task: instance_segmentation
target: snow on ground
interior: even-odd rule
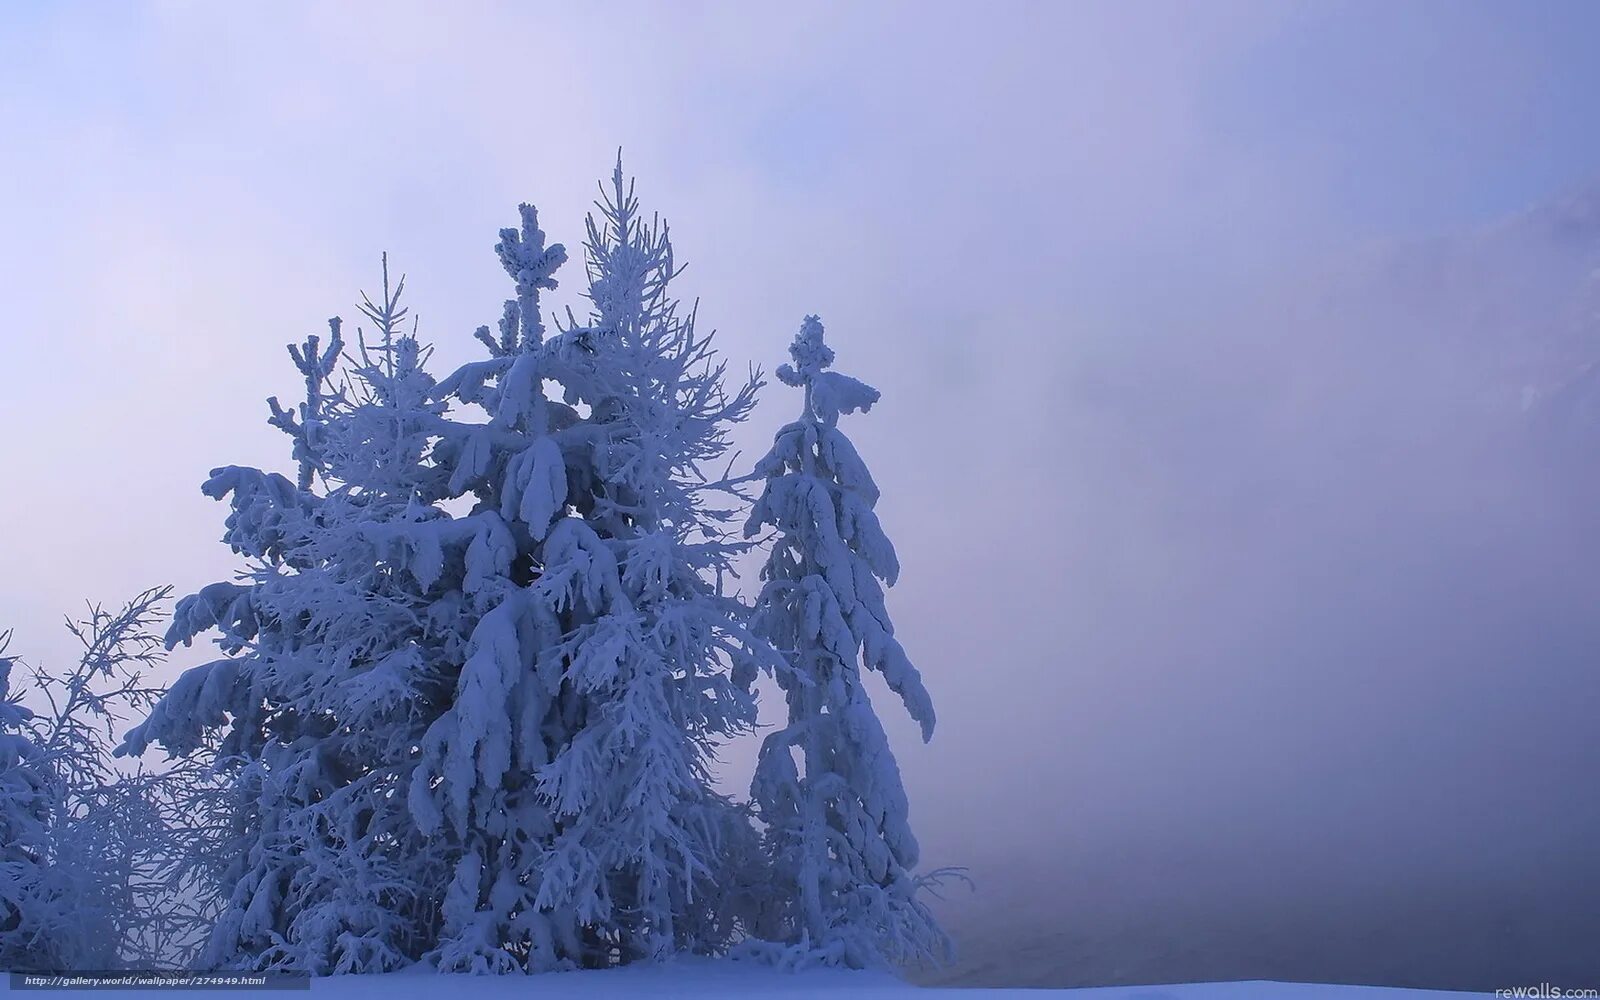
[[[1057,995],[1074,1000],[1440,1000],[1490,996],[1486,994],[1391,988],[1267,982],[1208,983],[1156,986],[1120,986],[1061,990],[916,987],[885,973],[822,970],[788,973],[762,966],[705,960],[682,960],[660,966],[635,966],[622,969],[527,976],[442,976],[426,972],[334,977],[312,981],[309,995],[330,1000],[499,1000],[503,998],[573,998],[577,1000],[621,1000],[627,998],[825,997],[834,1000],[861,998],[881,1000],[942,993],[952,1000]],[[92,995],[99,1000],[127,997],[148,1000],[158,991],[95,990]],[[292,992],[265,994],[290,997],[307,995]]]

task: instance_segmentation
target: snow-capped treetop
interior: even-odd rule
[[[832,365],[836,355],[824,341],[824,328],[818,315],[810,314],[803,319],[801,328],[788,349],[794,364],[780,364],[777,369],[778,378],[791,387],[802,387],[813,376]]]
[[[824,342],[824,329],[819,317],[813,314],[807,316],[789,349],[794,364],[781,364],[776,371],[779,379],[787,385],[806,388],[805,412],[814,419],[829,427],[834,425],[840,415],[857,411],[866,412],[880,397],[878,390],[852,377],[825,370],[834,362],[835,354]]]
[[[299,416],[282,408],[275,397],[269,397],[268,402],[272,415],[270,423],[292,436],[295,441],[293,457],[300,463],[299,488],[308,489],[320,464],[318,456],[319,437],[323,424],[323,411],[329,383],[336,369],[344,347],[339,316],[328,320],[331,335],[327,347],[319,353],[319,338],[314,334],[309,335],[302,345],[288,345],[288,351],[305,381],[305,400],[297,407]]]
[[[545,246],[545,235],[538,225],[536,207],[525,202],[519,206],[521,229],[505,228],[500,231],[500,241],[494,248],[506,271],[514,280],[522,335],[518,345],[525,353],[542,347],[544,329],[539,306],[539,290],[553,290],[559,286],[553,274],[568,259],[565,247],[559,243]]]

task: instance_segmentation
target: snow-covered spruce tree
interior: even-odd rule
[[[544,870],[539,905],[575,910],[593,930],[587,964],[623,962],[681,951],[719,951],[735,933],[730,864],[749,855],[747,815],[712,789],[709,768],[719,741],[748,729],[755,715],[749,687],[769,648],[745,634],[742,607],[720,589],[733,557],[744,546],[725,531],[727,497],[737,489],[727,477],[708,476],[705,467],[725,456],[729,427],[746,418],[760,383],[755,373],[731,392],[724,387],[725,367],[669,290],[677,269],[666,224],[644,220],[619,162],[588,226],[586,252],[592,313],[585,325],[570,324],[549,346],[550,371],[565,387],[567,402],[588,407],[589,417],[562,432],[562,452],[584,456],[570,484],[576,513],[557,521],[545,545],[543,572],[534,589],[564,616],[561,642],[539,658],[559,671],[571,736],[539,774],[539,791],[553,804],[559,828]]]
[[[175,755],[211,758],[225,785],[218,850],[228,866],[220,875],[225,900],[200,961],[207,967],[288,968],[320,973],[386,970],[417,959],[433,940],[438,920],[437,890],[448,877],[438,850],[417,831],[405,806],[407,784],[422,732],[447,703],[465,651],[472,615],[462,584],[466,550],[481,539],[482,526],[457,522],[436,505],[449,476],[426,459],[441,408],[423,364],[426,352],[402,327],[401,287],[390,290],[386,265],[382,304],[363,301],[363,311],[377,328],[374,344],[363,336],[340,384],[332,383],[344,345],[337,319],[325,351],[314,336],[292,354],[306,381],[307,399],[295,414],[272,402],[272,422],[294,437],[299,480],[236,465],[213,470],[203,490],[232,504],[224,540],[250,563],[241,583],[217,582],[180,601],[165,640],[169,647],[215,628],[225,658],[185,671],[140,726],[128,733],[120,752],[138,754],[156,742]]]
[[[554,273],[567,259],[561,244],[547,245],[533,206],[522,205],[520,229],[503,229],[495,252],[515,284],[516,298],[505,302],[497,338],[485,326],[476,332],[491,356],[465,366],[439,384],[436,396],[480,407],[489,415],[486,423],[440,422],[433,460],[448,473],[447,496],[472,495],[476,504],[463,520],[477,525],[461,582],[476,615],[448,707],[427,728],[408,785],[408,807],[416,825],[445,855],[451,875],[442,895],[442,926],[427,959],[444,971],[479,972],[542,971],[588,964],[591,914],[542,898],[544,868],[558,824],[538,786],[537,773],[565,743],[574,719],[570,695],[564,695],[560,664],[545,654],[560,641],[564,625],[558,610],[535,585],[553,556],[560,561],[551,526],[564,519],[569,500],[569,462],[583,463],[583,454],[564,451],[556,435],[579,420],[574,410],[547,398],[543,389],[546,346],[538,296],[557,285]]]
[[[666,293],[675,269],[665,227],[644,226],[618,167],[586,246],[593,316],[546,341],[537,298],[566,258],[561,245],[546,246],[533,209],[524,205],[521,230],[504,229],[496,252],[517,286],[496,335],[478,331],[491,355],[442,381],[439,393],[486,410],[489,422],[444,429],[434,457],[452,469],[452,491],[470,491],[478,501],[473,515],[501,519],[512,556],[494,589],[499,602],[474,631],[454,707],[429,729],[410,792],[418,824],[453,844],[454,868],[436,960],[441,968],[486,971],[602,966],[679,951],[717,951],[736,933],[735,893],[727,891],[729,866],[754,856],[748,816],[711,790],[707,764],[717,741],[746,727],[754,713],[747,686],[763,644],[749,642],[740,628],[741,609],[714,583],[740,546],[722,535],[724,513],[706,500],[733,487],[700,472],[725,451],[727,427],[744,418],[754,400],[755,380],[726,395],[709,345]],[[562,385],[562,401],[544,396],[546,378]]]
[[[787,964],[900,965],[947,957],[950,945],[918,894],[926,881],[912,874],[919,848],[908,823],[908,804],[895,759],[863,683],[863,670],[878,670],[928,739],[936,721],[929,695],[893,632],[880,581],[892,585],[899,572],[898,560],[873,511],[879,489],[838,422],[839,415],[867,409],[880,398],[877,390],[843,374],[826,370],[834,360],[818,317],[808,316],[789,350],[793,361],[776,369],[780,381],[805,390],[801,416],[778,431],[772,448],[755,469],[766,484],[745,525],[747,536],[773,530],[774,537],[752,623],[785,657],[775,676],[787,699],[787,725],[764,739],[752,791],[774,874],[782,930],[779,940],[751,947],[758,955]]]
[[[750,857],[748,817],[712,791],[705,766],[717,739],[742,730],[753,714],[747,680],[734,684],[729,665],[754,675],[754,655],[739,628],[739,607],[709,583],[738,548],[717,534],[723,514],[703,501],[729,485],[701,477],[698,467],[723,453],[727,426],[743,418],[753,401],[755,382],[726,397],[708,346],[665,294],[673,270],[666,232],[640,226],[635,200],[623,196],[619,164],[602,226],[591,221],[588,255],[593,321],[546,340],[538,299],[567,257],[561,244],[547,245],[532,206],[522,205],[521,229],[503,229],[496,251],[517,292],[505,305],[497,334],[476,332],[490,354],[441,381],[435,396],[484,410],[487,423],[439,422],[433,460],[451,475],[447,493],[476,499],[471,515],[489,528],[473,568],[482,602],[450,707],[429,726],[409,788],[411,814],[431,842],[443,843],[452,869],[437,946],[426,956],[444,970],[493,972],[603,966],[680,950],[717,951],[731,939],[735,921],[718,877],[730,858]],[[545,380],[562,385],[561,401],[545,396]]]
[[[737,930],[723,871],[755,851],[748,815],[712,791],[706,767],[717,739],[741,730],[754,714],[747,685],[764,644],[744,639],[740,609],[714,582],[740,544],[721,535],[722,512],[706,500],[730,484],[702,477],[698,467],[723,453],[726,427],[749,411],[755,381],[727,396],[708,344],[664,295],[674,268],[664,230],[641,227],[617,176],[605,226],[591,226],[590,271],[594,321],[546,341],[539,300],[566,254],[546,242],[530,205],[495,249],[516,286],[495,334],[477,331],[490,354],[433,385],[415,339],[399,333],[398,291],[366,309],[382,340],[334,387],[340,341],[290,350],[306,379],[306,402],[292,413],[273,403],[272,422],[294,437],[299,482],[253,469],[216,469],[205,490],[232,503],[226,540],[253,563],[245,584],[217,583],[180,603],[169,644],[216,627],[226,658],[187,672],[125,744],[128,753],[158,742],[177,754],[213,755],[229,783],[228,897],[204,958],[207,963],[327,972],[384,970],[417,959],[451,971],[499,972],[604,965],[680,950],[717,951]],[[547,378],[563,384],[563,401],[545,397]],[[482,423],[459,418],[473,406],[488,415]]]

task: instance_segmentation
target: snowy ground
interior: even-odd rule
[[[1163,986],[1127,986],[1058,990],[924,988],[906,984],[886,974],[822,970],[791,974],[760,967],[708,961],[684,961],[665,966],[521,977],[439,976],[427,973],[337,977],[312,981],[310,995],[341,1000],[489,1000],[542,997],[605,1000],[639,997],[659,998],[822,997],[844,1000],[858,997],[889,998],[938,993],[956,999],[1056,995],[1077,1000],[1438,1000],[1489,996],[1484,994],[1402,989],[1265,982],[1205,983]],[[117,991],[96,991],[91,995],[106,1000],[124,996],[149,1000],[157,991]],[[247,995],[304,996],[300,992]]]

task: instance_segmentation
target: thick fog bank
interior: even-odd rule
[[[1385,252],[1294,292],[1241,305],[1230,323],[1199,317],[1184,334],[1103,359],[1053,402],[1065,440],[1057,476],[1061,512],[1012,510],[1036,521],[1037,584],[1048,596],[995,621],[1010,648],[1032,654],[976,674],[970,687],[942,693],[951,746],[929,750],[943,768],[918,765],[915,804],[934,860],[970,860],[979,891],[955,890],[943,909],[963,946],[961,965],[937,981],[1050,985],[1246,978],[1325,980],[1490,990],[1523,982],[1600,983],[1600,805],[1592,791],[1600,765],[1600,541],[1595,530],[1600,488],[1592,362],[1600,358],[1594,272],[1600,228],[1581,197],[1470,236]],[[982,725],[1001,735],[984,768],[961,758],[963,735]]]

